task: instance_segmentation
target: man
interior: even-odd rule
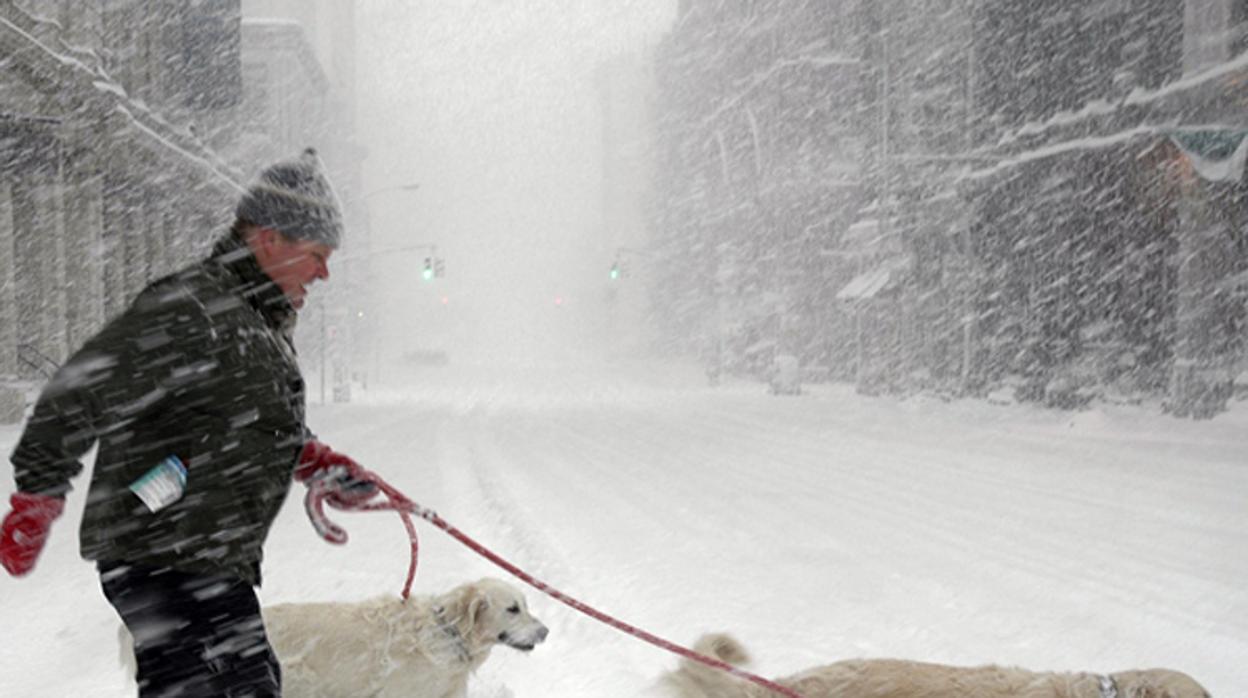
[[[235,226],[216,245],[209,258],[149,285],[128,309],[85,343],[46,384],[12,456],[17,488],[0,532],[0,563],[16,577],[32,570],[54,520],[61,514],[70,479],[82,471],[81,457],[99,443],[80,531],[81,555],[97,563],[104,592],[134,636],[140,696],[280,696],[280,670],[264,632],[254,587],[259,585],[263,542],[294,480],[327,488],[339,506],[365,501],[375,493],[369,474],[349,458],[318,442],[304,424],[304,386],[292,345],[293,322],[312,282],[329,279],[327,263],[342,235],[339,206],[311,148],[300,159],[268,167],[237,205]]]

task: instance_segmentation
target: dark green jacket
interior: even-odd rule
[[[257,585],[264,540],[288,492],[297,455],[308,435],[304,420],[304,387],[290,338],[295,311],[278,287],[264,274],[244,243],[232,234],[220,241],[209,259],[149,285],[124,313],[109,323],[66,362],[45,387],[11,458],[19,490],[52,495],[63,494],[82,467],[80,460],[95,443],[99,444],[80,532],[81,553],[85,559],[132,562],[195,572],[232,572]],[[188,469],[185,493],[180,499],[153,514],[128,487],[169,455],[176,455]]]

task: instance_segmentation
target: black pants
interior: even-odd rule
[[[267,640],[255,591],[246,581],[229,574],[194,574],[121,563],[99,562],[102,588],[134,638],[140,698],[189,698],[226,696],[230,698],[278,698],[281,693],[280,667]]]

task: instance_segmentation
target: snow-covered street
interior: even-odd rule
[[[1214,420],[1195,422],[1161,416],[1156,406],[1106,406],[1075,413],[971,401],[869,399],[844,386],[814,386],[798,397],[770,397],[758,383],[732,382],[712,389],[692,366],[617,364],[429,367],[388,376],[388,390],[366,393],[350,404],[311,407],[310,425],[322,438],[359,458],[407,494],[498,553],[564,592],[665,638],[687,645],[704,631],[731,630],[755,653],[754,670],[769,677],[852,656],[889,656],[958,664],[1000,663],[1042,670],[1104,671],[1159,666],[1187,671],[1220,698],[1248,696],[1242,665],[1248,651],[1248,405],[1241,401]],[[94,569],[77,557],[75,530],[83,505],[84,474],[36,572],[20,581],[0,575],[0,695],[117,697],[128,695],[117,661],[115,615],[101,594]],[[677,659],[526,588],[532,610],[551,628],[550,639],[528,656],[499,648],[470,685],[473,698],[643,695]],[[356,599],[400,592],[407,563],[407,539],[397,516],[383,513],[337,515],[353,538],[341,549],[320,542],[307,522],[295,490],[266,546],[264,602]],[[440,531],[420,521],[421,555],[415,593],[433,593],[478,576],[507,576]],[[3,427],[0,447],[7,456],[19,430]],[[0,487],[6,500],[13,485],[6,477]]]

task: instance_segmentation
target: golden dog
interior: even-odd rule
[[[358,603],[280,604],[262,609],[266,630],[283,670],[283,695],[292,698],[358,698],[363,695],[384,698],[465,698],[469,676],[487,660],[493,647],[500,644],[527,652],[546,639],[548,629],[529,613],[524,598],[514,586],[498,580],[484,579],[458,587],[445,595],[407,599],[385,598]]]
[[[493,647],[499,644],[527,652],[546,639],[549,630],[529,613],[525,599],[513,585],[489,578],[457,587],[446,594],[403,599],[388,597],[359,602],[287,603],[261,608],[267,634],[282,668],[284,697],[298,698],[465,698],[469,676],[488,659]],[[135,669],[131,637],[123,625],[119,630],[122,663],[133,677]]]
[[[807,698],[1210,698],[1208,692],[1193,679],[1177,671],[1158,669],[1126,671],[1107,675],[1084,673],[1046,673],[994,666],[958,667],[891,659],[858,659],[838,662],[808,670],[775,682]],[[682,659],[679,668],[663,677],[660,683],[664,692],[677,698],[778,698],[775,693],[722,671],[688,659]],[[700,653],[733,665],[742,665],[750,660],[741,643],[725,633],[702,636],[693,648]]]

